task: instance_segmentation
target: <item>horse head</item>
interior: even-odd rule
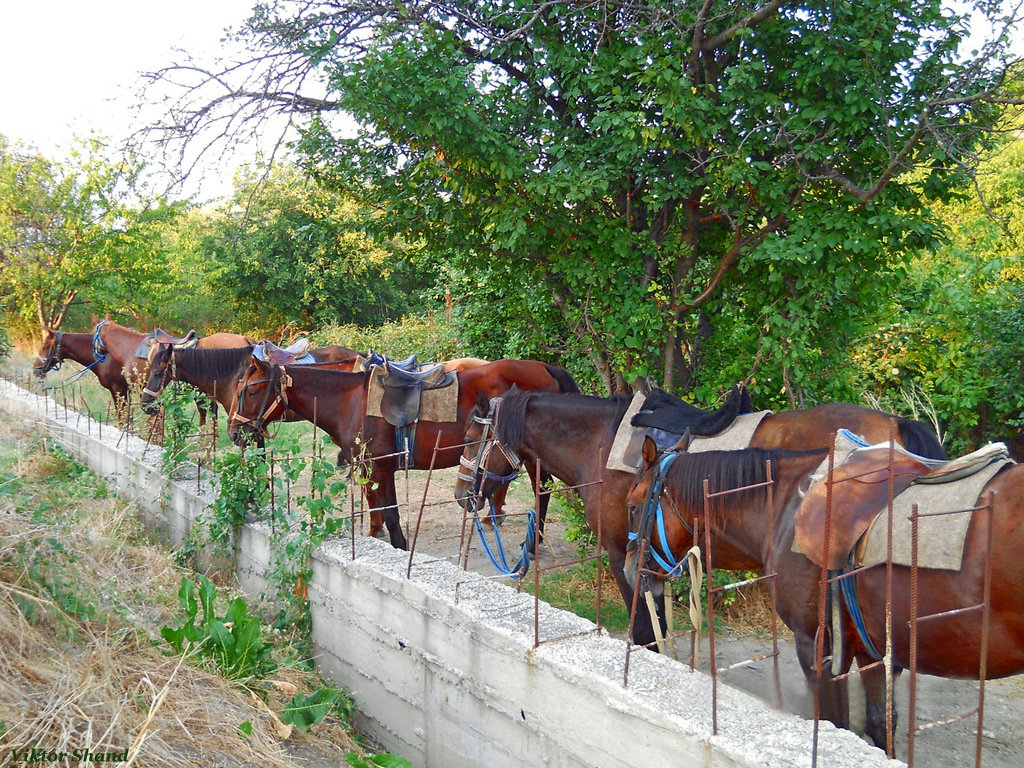
[[[229,436],[236,445],[243,445],[267,437],[266,424],[282,420],[287,414],[287,390],[292,381],[282,366],[272,365],[252,356],[248,365],[238,382],[227,428]]]
[[[152,343],[148,352],[149,374],[140,399],[140,404],[144,413],[151,416],[156,415],[159,411],[159,406],[155,401],[167,383],[173,379],[173,345],[169,343]]]
[[[455,487],[455,499],[464,510],[472,500],[473,508],[469,511],[476,512],[482,508],[485,500],[492,503],[495,494],[510,483],[518,474],[522,462],[516,453],[503,444],[498,437],[497,416],[502,398],[489,398],[482,392],[478,390],[476,404],[467,417],[464,439],[465,444]],[[517,389],[514,385],[510,393]]]
[[[689,534],[692,538],[692,529],[678,513],[666,517],[662,504],[668,470],[680,453],[669,452],[661,456],[653,439],[645,437],[642,449],[643,465],[637,474],[626,499],[629,528],[624,574],[634,591],[640,583],[659,596],[663,593],[665,579],[679,568],[679,564],[673,552],[682,548],[678,544],[674,549],[672,542]]]
[[[40,350],[37,354],[33,369],[34,375],[41,380],[45,378],[48,371],[59,369],[61,364],[61,345],[63,332],[47,326]]]

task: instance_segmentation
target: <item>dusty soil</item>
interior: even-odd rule
[[[456,469],[435,471],[427,484],[428,472],[409,472],[407,481],[398,477],[399,501],[410,500],[402,515],[409,529],[409,542],[416,536],[415,549],[458,562],[463,541],[463,511],[454,503],[452,494]],[[985,681],[981,765],[987,768],[1018,768],[1024,764],[1024,674],[1005,679]],[[958,768],[975,765],[977,717],[973,715],[962,720],[918,732],[915,741],[914,765],[936,768]],[[978,681],[950,680],[920,675],[917,684],[917,724],[944,721],[974,710],[980,701]],[[813,701],[797,661],[791,635],[782,628],[779,664],[783,709],[813,719]],[[750,692],[774,706],[776,699],[772,658],[767,658],[737,667],[720,676],[720,682]],[[529,483],[522,479],[515,483],[507,508],[510,514],[501,528],[510,563],[515,561],[526,527],[525,511],[534,505]],[[720,635],[716,639],[716,663],[719,668],[771,654],[771,641],[766,632],[766,639]],[[564,540],[564,522],[550,519],[540,560],[542,569],[576,560],[575,545]],[[899,718],[895,758],[907,760],[908,674],[896,681],[895,693]],[[467,568],[492,578],[502,578],[485,554],[475,536],[469,542]],[[850,681],[853,730],[862,732],[864,717],[862,696],[855,678]],[[698,669],[708,672],[709,643],[704,638]],[[686,660],[690,645],[688,636],[677,641],[679,659]]]

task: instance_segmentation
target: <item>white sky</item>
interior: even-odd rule
[[[23,0],[4,3],[0,16],[0,133],[12,141],[21,140],[54,159],[64,157],[73,137],[96,131],[117,140],[130,133],[131,106],[137,99],[140,72],[159,68],[175,59],[173,48],[183,48],[208,64],[221,48],[220,40],[226,27],[239,26],[248,16],[254,0],[179,0],[169,3],[136,0]],[[206,183],[217,186],[216,178]]]

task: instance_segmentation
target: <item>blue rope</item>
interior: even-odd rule
[[[100,333],[102,327],[110,321],[105,320],[98,323],[94,329],[93,342],[93,346],[94,356],[97,358],[96,363],[101,362],[107,358],[107,350]]]
[[[859,604],[854,577],[839,579],[840,590],[858,634],[865,647],[875,660],[879,660],[883,658],[882,654],[876,649],[868,635]]]
[[[44,392],[45,391],[61,387],[74,382],[83,377],[91,368],[105,359],[105,354],[104,357],[96,360],[91,364],[87,366],[82,370],[74,374],[68,378],[49,386],[43,387]]]
[[[483,526],[478,516],[474,518],[474,525],[484,551],[490,561],[501,575],[509,576],[515,579],[520,579],[526,575],[529,569],[530,561],[530,554],[535,547],[537,524],[537,512],[532,509],[527,512],[527,527],[526,538],[522,546],[522,552],[516,564],[510,568],[508,564],[502,539],[497,522],[496,512],[492,499],[490,505],[490,514],[494,536],[495,544],[493,548],[485,535]]]

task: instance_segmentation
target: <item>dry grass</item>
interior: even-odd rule
[[[160,626],[176,621],[176,594],[182,574],[167,552],[139,541],[133,510],[117,498],[84,492],[86,479],[66,476],[68,462],[39,450],[39,440],[0,413],[0,720],[0,754],[32,745],[69,756],[55,764],[70,764],[73,750],[104,753],[128,751],[129,764],[148,766],[253,765],[269,768],[343,764],[345,751],[359,751],[343,724],[332,718],[314,727],[312,735],[296,732],[285,738],[273,709],[280,710],[296,691],[309,693],[322,683],[302,669],[281,667],[279,685],[268,683],[253,692],[232,685],[216,674],[165,652],[167,645],[158,639]],[[54,497],[54,484],[82,489],[68,497]],[[249,722],[252,735],[242,736],[238,727]]]

